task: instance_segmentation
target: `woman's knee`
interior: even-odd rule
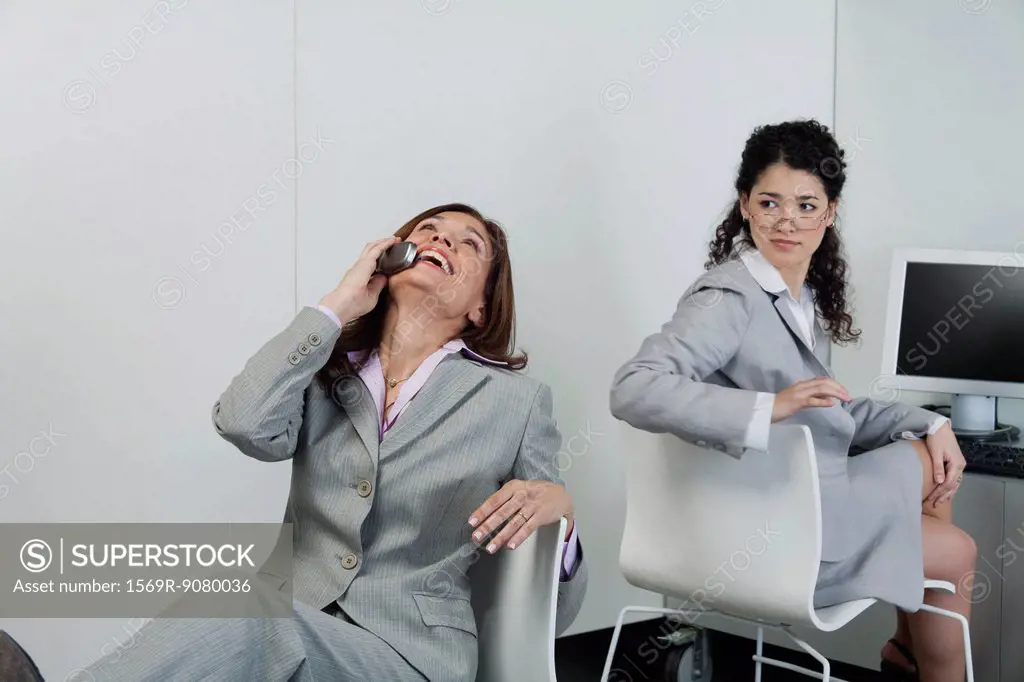
[[[978,551],[976,541],[965,531],[955,526],[952,527],[957,531],[957,555],[963,562],[968,571],[973,571],[977,562]]]
[[[925,559],[927,572],[931,578],[959,581],[964,575],[974,571],[978,552],[975,540],[965,531],[949,523],[937,522],[931,519],[925,519],[924,529],[925,533]]]

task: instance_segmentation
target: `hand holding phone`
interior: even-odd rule
[[[380,294],[387,282],[387,276],[376,269],[381,258],[391,247],[403,243],[395,236],[368,243],[358,259],[348,270],[336,288],[321,299],[320,304],[330,308],[343,323],[362,316],[372,310],[377,303]],[[413,248],[413,258],[415,258],[415,246],[410,243]]]
[[[414,243],[406,241],[400,241],[390,246],[380,255],[378,259],[376,272],[388,276],[390,276],[410,267],[416,262],[417,253],[417,249]]]

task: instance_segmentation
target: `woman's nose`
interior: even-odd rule
[[[443,243],[446,247],[450,249],[452,247],[452,243],[446,234],[438,232],[433,235],[431,239],[433,241],[439,241]]]
[[[795,231],[796,227],[795,222],[790,214],[783,214],[779,218],[773,228],[778,231]]]

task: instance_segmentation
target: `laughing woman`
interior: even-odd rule
[[[640,429],[702,442],[727,452],[766,451],[771,423],[808,425],[817,453],[823,516],[822,558],[815,595],[816,607],[872,596],[898,606],[898,631],[882,651],[883,669],[898,679],[920,679],[929,682],[962,682],[966,665],[959,622],[921,610],[924,576],[958,584],[959,594],[928,593],[926,602],[968,616],[970,579],[977,553],[972,538],[951,523],[951,506],[965,463],[947,419],[920,408],[902,404],[879,405],[868,399],[853,399],[825,365],[829,342],[846,343],[857,338],[847,300],[846,263],[835,222],[837,205],[845,179],[843,153],[828,130],[812,120],[759,127],[747,141],[735,185],[737,198],[711,243],[707,269],[680,299],[674,317],[641,344],[639,352],[616,373],[611,391],[612,414]],[[851,457],[851,448],[867,451]]]
[[[492,536],[484,551],[512,551],[539,527],[568,519],[555,626],[560,633],[574,621],[586,592],[587,568],[577,543],[572,501],[562,484],[554,460],[562,441],[553,417],[550,388],[519,373],[527,359],[514,353],[514,298],[505,232],[469,206],[454,204],[426,210],[388,238],[371,243],[333,291],[316,305],[302,309],[287,327],[258,350],[212,408],[216,432],[248,456],[262,461],[291,461],[291,490],[284,520],[293,524],[293,618],[281,619],[154,621],[142,629],[133,648],[97,662],[81,680],[231,680],[473,682],[477,666],[476,624],[470,600],[471,547]],[[379,254],[401,239],[415,244],[419,257],[413,266],[387,278],[374,272]],[[0,671],[19,671],[3,680],[41,680],[27,655],[9,638],[0,637]]]

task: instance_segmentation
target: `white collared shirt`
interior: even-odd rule
[[[809,348],[814,349],[814,335],[813,331],[816,314],[816,310],[812,291],[806,283],[802,285],[799,300],[795,299],[778,270],[757,250],[749,247],[740,251],[739,257],[755,280],[766,292],[774,294],[782,298],[796,319],[803,337]]]
[[[802,286],[799,300],[794,298],[778,270],[757,250],[745,245],[736,245],[739,250],[739,257],[751,275],[763,290],[779,296],[789,308],[797,322],[801,333],[809,348],[814,349],[814,326],[817,314],[812,291],[806,283]],[[748,425],[744,440],[745,447],[761,451],[767,451],[775,394],[771,393],[759,392],[756,399],[752,417]],[[932,423],[927,431],[930,436],[949,420],[940,415]],[[905,439],[917,439],[914,434],[907,432],[902,434]]]

